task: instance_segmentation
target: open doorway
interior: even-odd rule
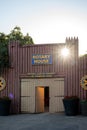
[[[44,111],[47,112],[49,111],[49,87],[44,87]]]
[[[36,113],[45,112],[49,112],[49,87],[45,86],[37,86],[36,89]]]

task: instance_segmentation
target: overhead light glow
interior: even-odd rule
[[[69,54],[69,49],[65,47],[65,49],[64,47],[61,51],[61,54],[65,57],[67,57]]]

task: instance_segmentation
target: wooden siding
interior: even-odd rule
[[[2,91],[0,93],[1,96],[6,95],[13,94],[12,106],[11,107],[11,112],[15,113],[19,113],[20,111],[20,95],[21,90],[20,83],[20,78],[26,76],[28,77],[28,74],[33,73],[37,74],[40,73],[53,73],[55,74],[54,77],[64,77],[65,79],[64,95],[66,96],[69,95],[76,95],[80,97],[80,98],[84,98],[86,93],[80,86],[80,81],[81,77],[87,74],[87,57],[85,56],[81,58],[79,58],[78,53],[78,38],[68,38],[65,43],[59,44],[53,44],[33,45],[21,46],[20,47],[19,42],[16,41],[9,44],[9,54],[11,66],[8,70],[4,70],[4,74],[0,75],[3,76],[6,80],[6,89],[5,89]],[[32,65],[32,54],[51,54],[52,56],[52,64],[50,65]],[[70,50],[70,55],[69,57],[65,59],[61,56],[60,52],[63,47],[64,47],[67,46]]]

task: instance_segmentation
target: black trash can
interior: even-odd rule
[[[74,116],[78,114],[79,112],[79,99],[77,98],[73,99],[75,98],[70,98],[72,99],[63,99],[63,102],[65,110],[65,114],[69,116]]]
[[[0,116],[5,116],[9,115],[10,111],[10,108],[11,100],[2,100],[4,99],[0,100]]]
[[[80,100],[80,106],[81,114],[85,116],[87,116],[87,101],[86,100],[82,100],[81,102]]]

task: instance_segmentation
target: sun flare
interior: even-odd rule
[[[69,54],[69,49],[65,47],[65,49],[64,47],[61,51],[61,54],[65,57],[67,57]]]

